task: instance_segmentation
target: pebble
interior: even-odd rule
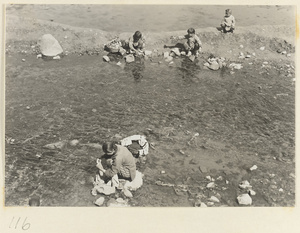
[[[165,174],[166,173],[163,169],[163,171],[161,171],[161,174]]]
[[[211,176],[206,176],[206,179],[210,181],[212,180]]]
[[[279,192],[283,192],[283,189],[281,188],[280,187]]]
[[[261,49],[259,50],[264,51],[265,49],[265,47],[263,46],[259,48]]]
[[[118,64],[117,62],[116,65],[121,66],[122,64],[119,60]]]
[[[70,142],[71,147],[72,146],[76,146],[79,142],[79,140],[75,139],[71,141]]]
[[[253,165],[250,169],[250,171],[256,170],[258,168],[257,165]]]
[[[252,188],[252,186],[250,184],[247,180],[243,181],[239,184],[240,189],[241,188],[244,189],[248,188]]]
[[[251,58],[251,55],[247,54],[249,55],[246,55],[246,58]]]
[[[214,188],[215,187],[215,183],[213,182],[211,182],[207,184],[206,188]]]
[[[39,58],[42,58],[42,54],[38,54],[37,56],[37,60]]]
[[[27,60],[23,59],[21,60],[24,62]]]
[[[28,110],[31,108],[28,106],[25,108]]]
[[[211,196],[209,199],[210,201],[219,203],[220,202],[218,198],[214,196]]]
[[[101,197],[97,199],[94,203],[94,204],[98,206],[102,206],[105,200],[105,198],[103,197]]]
[[[285,56],[290,57],[291,57],[291,54],[289,53]]]
[[[280,53],[284,55],[288,53],[286,51],[282,51],[282,52]]]
[[[252,196],[256,195],[256,192],[253,190],[249,190],[249,194]]]
[[[103,56],[103,60],[107,62],[111,61],[109,60],[111,59],[107,56]]]
[[[250,194],[242,194],[237,197],[237,198],[239,205],[251,205],[252,203],[252,198],[248,195]]]
[[[240,45],[240,48],[244,48],[244,46],[242,45]]]
[[[98,111],[96,109],[92,109],[92,113],[93,111],[94,113]]]
[[[200,207],[204,208],[208,206],[205,204],[206,203],[201,202]]]
[[[58,60],[62,58],[58,55],[58,56],[53,57],[54,60]]]
[[[213,206],[214,204],[214,202],[207,202],[207,206]]]

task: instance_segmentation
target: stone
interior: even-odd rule
[[[265,47],[263,46],[259,48],[261,49],[259,50],[264,51],[265,49]]]
[[[214,196],[211,196],[209,199],[210,201],[219,203],[220,202],[218,198]]]
[[[240,188],[244,189],[248,189],[252,188],[252,187],[248,181],[246,180],[244,181],[242,181],[239,185]]]
[[[27,60],[23,59],[21,60],[24,62]]]
[[[123,189],[123,192],[126,197],[132,198],[133,196],[131,192],[127,189]]]
[[[79,141],[80,140],[75,139],[69,142],[71,143],[68,143],[72,146],[74,146],[78,145]]]
[[[165,61],[167,62],[171,62],[173,59],[173,57],[171,56],[167,56],[169,57],[166,57]]]
[[[42,58],[42,54],[38,54],[37,56],[37,60],[39,58]]]
[[[215,183],[213,182],[211,182],[207,184],[206,188],[214,188],[215,187]]]
[[[206,179],[210,181],[212,180],[211,176],[206,176]]]
[[[146,56],[150,56],[152,53],[152,51],[146,50],[145,49],[144,53]]]
[[[206,203],[201,202],[200,207],[204,208],[208,206],[205,204]]]
[[[105,55],[104,57],[103,55],[103,60],[107,62],[111,61],[110,60],[110,58],[109,57]]]
[[[54,56],[53,59],[56,60],[60,60],[62,58],[59,56]]]
[[[208,171],[208,169],[204,166],[199,166],[199,170],[203,173],[207,173]]]
[[[64,141],[60,141],[60,142],[53,143],[45,145],[44,148],[51,149],[62,149],[65,144],[65,142]]]
[[[98,206],[102,206],[105,200],[105,198],[103,197],[101,197],[97,199],[94,203],[94,204]]]
[[[252,205],[252,198],[248,195],[250,194],[242,194],[237,197],[237,198],[239,205]]]
[[[179,48],[174,48],[170,51],[174,52],[175,55],[180,56],[181,54]]]
[[[251,55],[247,54],[249,55],[246,55],[246,58],[251,58]]]
[[[130,55],[125,56],[125,61],[128,63],[134,62],[135,60],[134,56],[132,54],[128,54]]]
[[[254,190],[250,189],[249,192],[250,195],[252,196],[256,195],[256,192]]]
[[[45,56],[57,56],[57,55],[62,53],[63,51],[62,47],[61,46],[57,40],[50,34],[45,34],[38,40],[37,44],[39,45],[41,53]]]
[[[213,206],[214,204],[214,202],[207,202],[207,206]]]
[[[250,169],[250,171],[256,170],[258,168],[257,165],[253,165]]]
[[[240,48],[244,48],[244,46],[242,45],[240,45]]]
[[[218,70],[220,68],[219,64],[215,61],[213,61],[208,67],[209,69],[214,70]]]
[[[163,54],[164,58],[170,57],[169,56],[169,52],[164,52]]]

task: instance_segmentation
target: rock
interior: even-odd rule
[[[164,58],[170,57],[169,56],[169,52],[164,52],[163,54]]]
[[[134,56],[132,54],[128,54],[130,55],[125,56],[125,61],[128,63],[134,62],[135,60]]]
[[[119,60],[118,64],[117,62],[116,65],[121,66],[122,64]]]
[[[30,106],[27,106],[26,109],[29,110],[30,110]]]
[[[256,170],[258,167],[255,165],[253,165],[250,169],[250,171]]]
[[[210,201],[219,203],[220,202],[218,198],[214,196],[211,196],[209,199]]]
[[[204,166],[199,166],[199,170],[203,173],[207,173],[208,171],[208,169]]]
[[[282,192],[283,192],[283,189],[281,188],[277,191]]]
[[[252,198],[248,195],[250,194],[242,194],[237,197],[237,198],[239,205],[251,205],[252,203]]]
[[[167,56],[169,57],[166,57],[165,61],[167,62],[171,62],[173,59],[173,57],[171,56]]]
[[[212,180],[211,176],[206,176],[206,179],[210,181]]]
[[[246,58],[251,58],[251,55],[247,54],[249,55],[246,55]]]
[[[242,45],[240,45],[240,48],[244,48],[244,46]]]
[[[161,174],[165,174],[166,173],[163,169],[163,171],[161,171]]]
[[[267,65],[269,63],[266,61],[262,63],[265,65]]]
[[[175,53],[175,55],[180,56],[181,54],[179,48],[173,48],[171,51]]]
[[[266,50],[265,49],[264,45],[263,47],[260,47],[261,52],[262,51]]]
[[[103,55],[103,60],[107,62],[111,61],[110,60],[110,58],[109,57],[105,55],[104,57]]]
[[[123,189],[123,192],[126,197],[132,198],[133,196],[131,192],[127,189]]]
[[[101,197],[97,199],[94,203],[94,204],[98,206],[102,206],[105,200],[105,198],[103,197]]]
[[[51,149],[62,149],[65,144],[65,142],[63,141],[59,141],[61,142],[58,142],[50,144],[45,145],[44,148]]]
[[[94,196],[97,196],[97,192],[96,188],[94,188],[91,190],[91,194]]]
[[[203,64],[205,65],[203,66],[209,67],[210,64],[207,62]]]
[[[79,141],[80,140],[75,139],[69,142],[71,143],[68,143],[72,146],[74,146],[78,145]]]
[[[287,54],[287,51],[282,51],[281,54],[283,54],[283,55]]]
[[[152,53],[152,51],[146,50],[145,49],[144,53],[146,56],[150,56]]]
[[[24,62],[27,60],[23,59],[21,60]]]
[[[233,63],[232,62],[229,66],[229,68],[235,69],[239,69],[243,68],[241,64]]]
[[[38,54],[37,56],[37,60],[39,58],[42,58],[42,54]]]
[[[52,58],[55,60],[60,60],[62,58],[60,56],[56,56]]]
[[[250,195],[252,196],[256,195],[256,192],[254,190],[250,189],[249,192]]]
[[[57,55],[62,53],[63,51],[63,50],[58,41],[50,34],[45,34],[39,39],[37,44],[39,45],[41,53],[45,56],[57,56]]]
[[[207,202],[208,207],[209,206],[213,206],[214,204],[214,202]]]
[[[248,189],[252,188],[252,187],[248,181],[246,180],[244,181],[242,181],[239,185],[239,187],[243,189],[247,189],[248,187]]]
[[[211,63],[208,67],[209,69],[214,70],[218,70],[220,67],[218,63],[218,62],[215,61]]]
[[[214,188],[215,187],[215,183],[213,182],[211,182],[207,184],[206,188]]]
[[[205,204],[206,203],[201,202],[200,207],[204,208],[208,206]]]
[[[290,57],[291,57],[291,54],[289,53],[285,56]]]
[[[115,193],[115,187],[113,186],[111,186],[107,184],[98,184],[100,185],[96,185],[95,188],[98,191],[96,192],[102,193],[106,195],[109,195]]]
[[[189,55],[189,60],[194,61],[196,57],[195,55],[191,55],[190,57]]]

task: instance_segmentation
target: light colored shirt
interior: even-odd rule
[[[235,19],[233,15],[231,15],[227,17],[225,15],[222,22],[223,23],[227,26],[231,27],[235,27]]]
[[[117,149],[116,153],[113,157],[113,162],[112,167],[108,169],[105,171],[105,175],[108,177],[113,177],[114,175],[119,173],[121,166],[125,168],[128,168],[129,172],[130,172],[131,180],[135,180],[134,179],[136,175],[136,167],[135,160],[133,156],[129,150],[125,147],[120,145],[117,145]]]

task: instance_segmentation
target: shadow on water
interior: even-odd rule
[[[198,75],[200,71],[201,73],[201,68],[196,60],[195,61],[191,61],[188,57],[186,57],[182,59],[181,66],[177,68],[181,74],[182,78],[185,82],[192,83],[198,82]]]
[[[144,58],[136,57],[135,58],[135,62],[130,63],[126,63],[125,67],[124,68],[125,72],[131,73],[133,77],[135,82],[140,82],[143,77],[144,72],[145,68],[145,62]]]

